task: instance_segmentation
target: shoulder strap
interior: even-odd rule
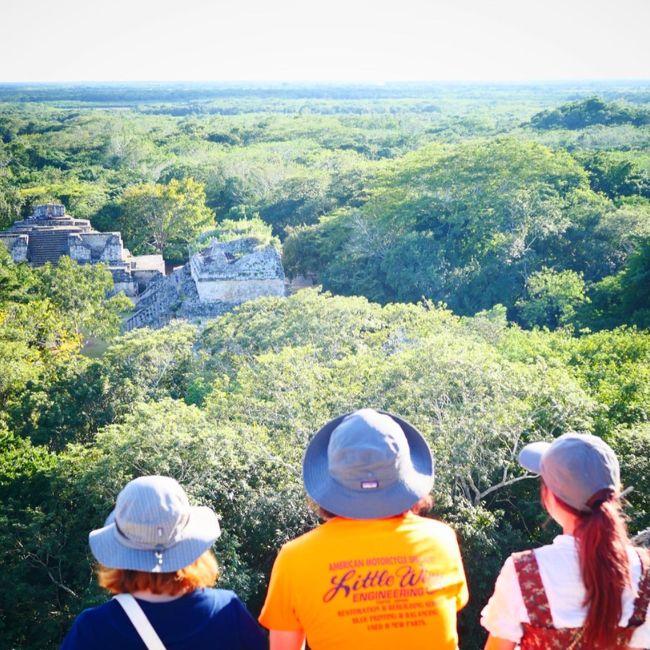
[[[537,561],[533,550],[519,552],[512,555],[523,599],[530,620],[530,624],[534,627],[553,627],[553,623],[548,600],[541,578]]]
[[[641,562],[642,574],[639,582],[637,594],[634,603],[634,611],[628,623],[628,627],[637,627],[643,624],[646,620],[648,607],[650,603],[650,560],[647,549],[643,549],[637,548],[636,551],[639,556]]]
[[[131,594],[122,593],[114,596],[114,598],[121,606],[145,644],[148,650],[165,650],[165,647],[142,609],[136,600]]]

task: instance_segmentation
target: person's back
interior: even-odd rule
[[[213,650],[217,643],[224,648],[246,648],[260,650],[266,646],[263,635],[242,603],[232,591],[202,587],[176,599],[166,600],[153,599],[141,594],[135,594],[138,603],[167,650]],[[141,637],[130,622],[120,604],[113,599],[97,607],[86,610],[79,615],[73,627],[61,646],[61,650],[93,649],[98,650],[141,650],[143,646]]]
[[[173,478],[161,476],[144,476],[130,481],[117,497],[116,507],[101,528],[89,533],[89,545],[98,564],[99,585],[116,596],[108,602],[83,611],[75,620],[60,650],[139,650],[143,648],[175,650],[209,650],[219,647],[235,650],[263,650],[267,647],[266,636],[234,592],[212,588],[218,577],[217,561],[210,548],[221,532],[216,514],[208,507],[191,507],[183,488]]]
[[[519,457],[520,465],[542,476],[542,502],[548,513],[564,530],[551,544],[537,549],[514,554],[506,561],[497,581],[494,593],[482,613],[482,624],[490,633],[485,650],[535,650],[549,648],[580,650],[631,650],[650,647],[650,623],[647,618],[650,589],[648,559],[645,551],[631,547],[620,508],[620,470],[614,451],[601,439],[591,435],[571,433],[561,436],[552,443],[533,443],[524,447]]]
[[[282,583],[274,598],[268,601],[260,617],[262,624],[273,629],[294,629],[302,626],[307,632],[312,650],[371,647],[376,650],[425,647],[432,638],[440,650],[457,648],[456,613],[467,600],[464,575],[454,532],[445,524],[410,513],[395,517],[362,521],[336,517],[284,546],[276,562],[275,577],[282,576]],[[274,592],[276,585],[271,583],[270,591]]]
[[[288,650],[302,647],[305,636],[312,650],[339,650],[356,648],[395,649],[403,645],[412,648],[434,647],[441,650],[457,648],[456,615],[468,599],[463,567],[455,534],[448,525],[412,513],[422,499],[427,499],[433,482],[433,460],[425,440],[415,428],[397,416],[366,409],[332,420],[316,434],[307,451],[303,467],[304,487],[329,521],[283,546],[276,560],[260,622],[271,631],[271,650]]]

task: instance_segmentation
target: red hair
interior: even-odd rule
[[[627,548],[629,544],[627,530],[617,493],[611,490],[602,490],[591,497],[587,505],[592,509],[588,512],[582,512],[572,507],[554,495],[559,506],[578,517],[574,533],[578,543],[578,551],[582,577],[586,592],[584,605],[588,608],[582,636],[584,646],[590,648],[609,648],[615,645],[617,628],[622,614],[622,597],[626,586],[630,584],[630,568]]]
[[[109,568],[99,565],[98,570],[98,579],[99,585],[114,594],[141,591],[149,591],[154,594],[162,594],[174,596],[190,592],[201,587],[209,587],[215,584],[219,573],[216,559],[212,551],[208,550],[204,553],[193,563],[175,572],[152,573],[143,571]]]

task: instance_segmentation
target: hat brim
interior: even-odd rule
[[[526,445],[519,454],[518,459],[519,464],[524,468],[539,475],[541,471],[541,461],[543,456],[551,445],[551,443],[545,442],[536,442]]]
[[[111,513],[104,527],[89,533],[89,544],[93,555],[98,562],[108,568],[133,570],[151,573],[174,572],[190,565],[209,549],[221,533],[217,516],[209,507],[192,507],[187,524],[183,531],[182,539],[173,546],[163,550],[161,556],[157,556],[155,550],[143,550],[128,547],[121,543],[116,533],[116,526]]]
[[[390,417],[401,426],[407,440],[413,469],[403,479],[383,488],[364,490],[352,490],[337,482],[330,474],[328,464],[328,448],[331,435],[334,430],[350,413],[338,417],[330,421],[319,430],[309,444],[303,462],[303,481],[308,495],[320,506],[331,513],[348,518],[357,519],[376,519],[394,516],[407,511],[432,490],[434,479],[434,462],[429,446],[420,432],[408,422],[399,417],[384,411],[377,411]]]

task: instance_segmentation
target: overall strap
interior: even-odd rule
[[[143,641],[148,650],[165,650],[165,647],[142,609],[136,600],[131,594],[122,593],[114,596],[114,599],[120,604],[123,609]]]
[[[539,567],[533,550],[519,552],[512,555],[523,600],[532,626],[537,627],[554,628],[548,600],[541,578]]]
[[[647,549],[636,549],[636,551],[641,561],[642,575],[639,581],[637,595],[634,602],[634,611],[628,623],[628,627],[637,627],[643,624],[646,619],[648,607],[650,603],[650,560]]]

